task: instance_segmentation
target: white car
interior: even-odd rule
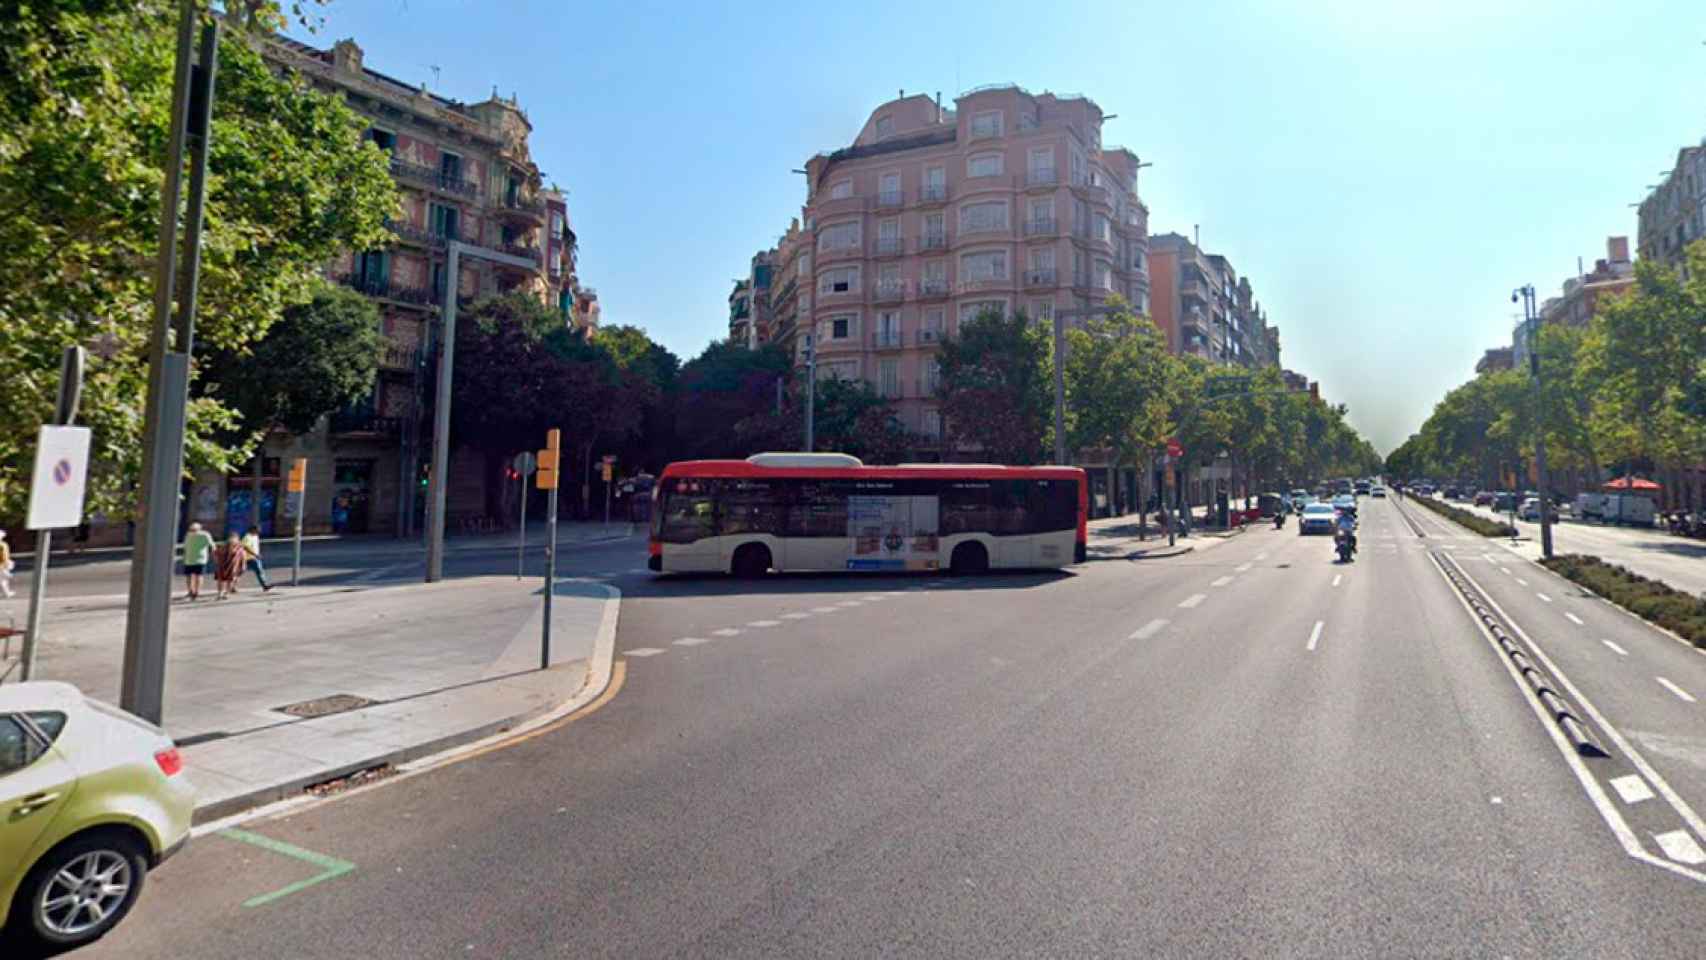
[[[0,921],[8,938],[60,952],[98,939],[122,920],[139,895],[146,872],[180,849],[189,837],[195,792],[182,774],[183,757],[163,730],[131,714],[84,696],[76,687],[61,682],[0,684]]]
[[[1331,504],[1316,502],[1305,506],[1299,520],[1299,535],[1314,533],[1332,534],[1335,526],[1337,511]]]

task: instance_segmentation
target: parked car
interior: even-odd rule
[[[1371,490],[1371,485],[1367,480],[1356,481],[1353,492],[1357,495],[1368,495]]]
[[[1292,512],[1296,513],[1300,513],[1306,504],[1310,501],[1311,497],[1309,493],[1306,489],[1299,488],[1291,490],[1290,497],[1290,501]]]
[[[1528,497],[1523,501],[1518,510],[1518,515],[1520,519],[1538,523],[1540,517],[1540,507],[1541,501],[1535,497]],[[1547,509],[1548,519],[1555,522],[1558,518],[1558,513],[1556,507],[1548,505]]]
[[[1507,513],[1512,512],[1518,502],[1515,494],[1504,492],[1497,492],[1494,496],[1491,506],[1497,513]]]
[[[1493,504],[1495,497],[1494,491],[1480,491],[1475,494],[1473,501],[1474,505],[1486,507]]]
[[[1374,498],[1387,498],[1387,493],[1385,486],[1374,486],[1370,488],[1369,495]]]
[[[1445,499],[1452,501],[1457,501],[1463,498],[1460,488],[1453,486],[1447,488],[1444,492]]]
[[[1305,506],[1299,520],[1298,527],[1300,536],[1315,533],[1330,534],[1334,531],[1336,512],[1332,505],[1321,502],[1312,502]]]
[[[84,696],[75,686],[56,682],[0,684],[0,921],[9,937],[53,949],[66,949],[97,940],[122,920],[139,895],[146,874],[183,846],[189,835],[195,799],[178,750],[162,729],[121,710]]]

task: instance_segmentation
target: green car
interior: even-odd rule
[[[87,697],[69,683],[33,682],[0,685],[0,918],[7,939],[64,949],[87,943],[105,934],[124,917],[140,893],[145,873],[182,847],[189,835],[194,804],[194,790],[182,774],[182,757],[170,738],[157,727],[123,711]]]

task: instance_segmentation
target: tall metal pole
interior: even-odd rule
[[[190,357],[192,351],[208,148],[217,56],[218,22],[204,24],[200,38],[200,64],[192,64],[192,49],[198,15],[194,0],[181,0],[170,136],[163,186],[155,290],[140,499],[143,515],[137,529],[131,572],[121,690],[121,707],[156,723],[161,721],[175,531],[182,467]],[[174,298],[180,266],[177,248],[182,162],[186,146],[191,152],[191,177],[182,263],[182,297]],[[171,320],[174,302],[178,305],[175,325]]]
[[[35,562],[32,571],[30,596],[20,662],[20,681],[32,680],[36,655],[39,643],[48,569],[50,562],[52,535],[51,528],[37,531]],[[56,425],[71,425],[74,421],[82,387],[86,357],[83,346],[67,347],[63,359],[54,421]]]
[[[558,488],[554,484],[547,492],[547,539],[546,568],[544,582],[544,609],[540,669],[548,669],[550,665],[550,641],[552,610],[552,601],[554,593],[557,547]]]
[[[517,471],[521,474],[519,478],[520,500],[520,517],[518,547],[518,569],[517,578],[521,579],[524,575],[526,539],[527,490],[529,478],[525,471]]]
[[[449,462],[450,411],[459,284],[459,262],[463,244],[455,239],[447,243],[447,277],[440,337],[440,355],[435,400],[433,440],[428,500],[429,523],[428,534],[428,551],[425,582],[442,580]]]
[[[1535,301],[1535,291],[1532,285],[1521,287],[1525,305],[1534,414],[1536,422],[1536,437],[1535,460],[1540,507],[1540,520],[1543,556],[1549,560],[1554,554],[1550,513],[1551,507],[1546,459],[1540,362],[1538,347],[1539,319]]]
[[[1061,465],[1067,464],[1064,412],[1065,399],[1064,360],[1065,341],[1064,337],[1065,311],[1056,310],[1053,319],[1054,411],[1054,463]]]

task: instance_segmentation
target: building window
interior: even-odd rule
[[[367,132],[367,136],[379,149],[390,153],[394,151],[396,144],[396,137],[395,133],[377,128],[370,128]]]
[[[946,282],[946,261],[938,259],[925,262],[923,268],[923,280],[931,282]]]
[[[937,190],[946,190],[946,171],[944,166],[934,165],[925,168],[923,182],[927,192]]]
[[[933,308],[925,311],[922,322],[922,329],[939,335],[944,332],[945,322],[945,311],[940,308]]]
[[[1096,239],[1110,244],[1113,242],[1111,221],[1104,215],[1097,213],[1094,217],[1094,231],[1093,235]]]
[[[968,157],[967,170],[968,177],[981,177],[1000,176],[1003,171],[1003,155],[999,153],[986,153]]]
[[[879,395],[885,398],[897,398],[901,396],[900,387],[899,362],[897,358],[883,358],[878,365],[878,387]]]
[[[1037,300],[1032,302],[1031,309],[1032,319],[1042,324],[1052,324],[1054,313],[1054,303],[1050,300]]]
[[[826,269],[820,276],[820,294],[827,295],[857,293],[859,286],[859,266]]]
[[[856,335],[857,329],[857,314],[846,314],[830,317],[831,339],[838,340],[844,340],[849,339]]]
[[[797,261],[797,279],[804,279],[811,274],[811,263],[809,253],[800,255]]]
[[[945,215],[939,212],[927,214],[924,219],[924,236],[928,238],[945,238]]]
[[[438,237],[455,240],[460,240],[459,223],[460,210],[457,208],[435,203],[430,205],[429,212],[429,222],[432,233]]]
[[[1075,185],[1080,185],[1088,183],[1087,162],[1083,153],[1075,148],[1070,151],[1069,159],[1071,182]]]
[[[1110,262],[1098,260],[1095,264],[1094,284],[1098,289],[1113,290],[1111,266]]]
[[[462,178],[463,160],[459,155],[446,151],[441,153],[440,172],[441,180],[448,184],[457,184],[461,182]]]
[[[959,304],[959,324],[962,328],[970,320],[988,311],[1005,317],[1007,303],[1003,300],[983,300],[963,303]]]
[[[875,136],[879,139],[887,138],[893,134],[894,124],[892,116],[882,116],[877,119],[875,125]]]
[[[1029,270],[1042,272],[1051,272],[1056,268],[1055,249],[1051,246],[1033,247],[1029,252]]]
[[[853,196],[853,184],[851,179],[836,182],[830,186],[830,199],[834,200],[849,198]]]
[[[931,407],[922,411],[921,416],[921,433],[926,437],[933,439],[939,438],[941,434],[940,411]]]
[[[1007,276],[1007,263],[1005,250],[964,254],[961,258],[960,275],[962,282],[981,282],[1005,280]]]
[[[960,233],[1004,232],[1008,230],[1008,205],[1006,201],[998,201],[966,205],[960,209]]]
[[[930,355],[921,361],[923,376],[923,394],[928,396],[936,393],[940,383],[940,363],[938,358]]]
[[[1034,224],[1042,225],[1053,221],[1053,199],[1034,199],[1029,202],[1029,220]]]
[[[824,226],[819,234],[819,249],[824,251],[856,249],[860,246],[861,222],[854,220]]]
[[[1003,129],[1003,113],[998,110],[979,112],[971,117],[970,132],[972,138],[996,137],[1002,135]]]

